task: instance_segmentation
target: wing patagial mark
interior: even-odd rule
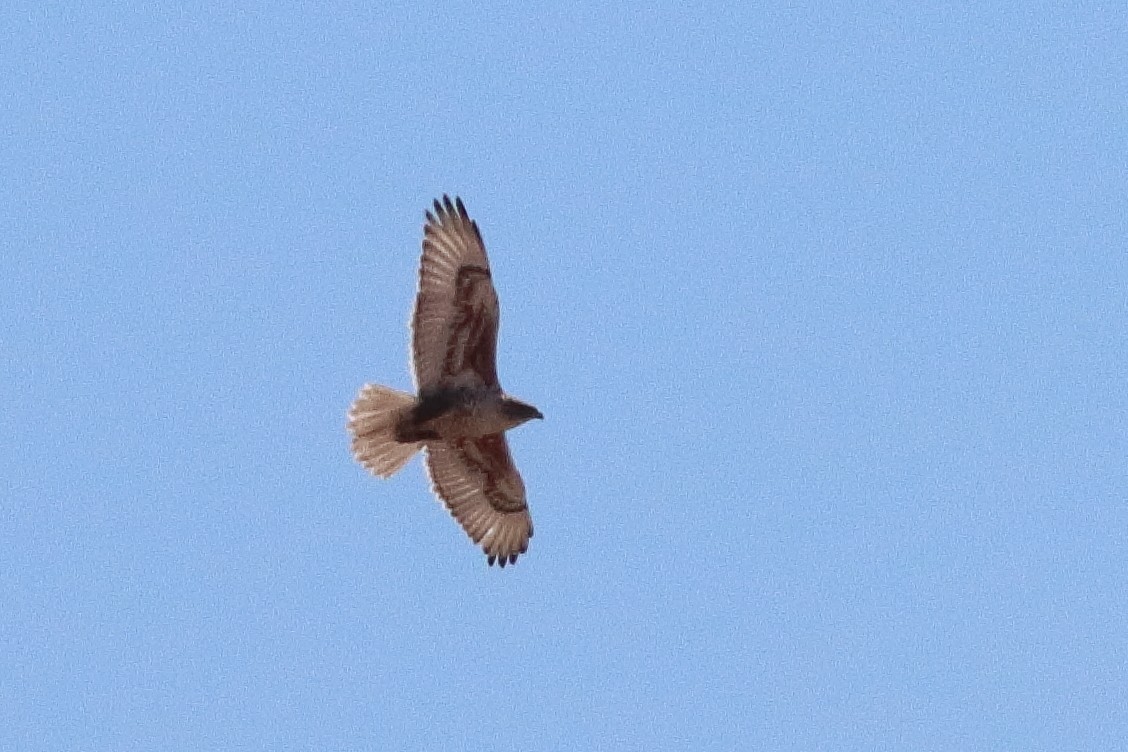
[[[496,347],[498,323],[496,294],[493,289],[491,275],[489,269],[476,265],[464,265],[458,269],[455,281],[454,313],[443,368],[443,375],[455,376],[469,369],[478,375],[483,384],[490,387],[499,387],[496,369]]]
[[[512,513],[519,512],[527,508],[524,498],[524,489],[509,454],[507,445],[502,434],[494,434],[475,440],[465,440],[457,443],[456,447],[463,462],[477,473],[483,482],[483,492],[491,507],[500,513]],[[509,489],[502,485],[509,480]],[[514,477],[518,483],[513,483]]]

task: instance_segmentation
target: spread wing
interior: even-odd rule
[[[413,356],[413,371],[416,388],[421,391],[454,382],[466,386],[481,385],[500,389],[496,371],[496,348],[499,314],[498,299],[494,289],[484,246],[477,224],[469,218],[461,199],[444,196],[442,201],[434,201],[434,212],[427,212],[417,298],[412,322]]]
[[[428,468],[434,491],[472,540],[481,546],[488,557],[489,564],[499,563],[502,567],[515,562],[519,554],[525,553],[533,533],[532,521],[527,508],[523,481],[513,464],[504,434],[496,434],[474,439],[465,439],[452,442],[429,442],[426,446]]]

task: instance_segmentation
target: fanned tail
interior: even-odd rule
[[[390,477],[403,467],[423,445],[417,442],[401,443],[395,439],[396,425],[400,418],[415,403],[412,395],[380,385],[368,384],[363,387],[348,413],[348,428],[352,436],[352,452],[357,461],[374,474],[384,478]]]

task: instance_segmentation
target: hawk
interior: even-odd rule
[[[417,296],[412,321],[412,367],[417,396],[375,384],[365,385],[347,413],[354,458],[374,474],[387,479],[403,467],[418,450],[423,449],[433,490],[470,538],[484,550],[489,564],[513,564],[527,549],[533,531],[523,481],[512,461],[504,432],[542,414],[533,406],[505,395],[499,383],[496,367],[499,306],[482,237],[476,222],[470,219],[461,200],[444,195],[426,214]]]

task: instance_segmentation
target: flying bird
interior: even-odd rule
[[[365,385],[347,413],[354,458],[375,475],[388,479],[402,467],[422,448],[433,490],[470,538],[484,550],[489,564],[513,564],[527,549],[533,530],[522,479],[513,463],[504,432],[543,414],[535,407],[503,393],[495,367],[500,308],[478,223],[470,219],[461,200],[444,195],[426,214],[418,290],[411,325],[411,357],[416,396],[376,384]]]

